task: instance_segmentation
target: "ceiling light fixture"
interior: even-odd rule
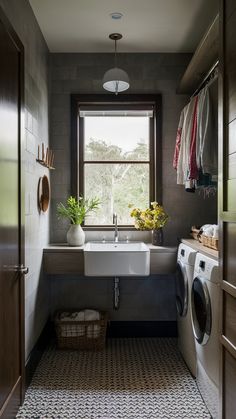
[[[122,35],[118,33],[114,33],[109,35],[109,38],[115,41],[115,67],[109,70],[104,74],[103,81],[103,88],[108,91],[113,92],[117,95],[120,92],[127,90],[130,87],[128,74],[123,70],[117,67],[117,41],[121,39]]]
[[[111,13],[110,14],[111,18],[114,20],[118,20],[122,18],[123,16],[123,14],[119,12],[113,12]]]

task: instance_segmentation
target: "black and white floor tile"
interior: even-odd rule
[[[24,404],[18,412],[17,419],[170,419],[174,418],[185,419],[210,419],[210,415],[198,391],[195,381],[191,376],[182,360],[177,348],[175,339],[159,338],[133,338],[131,339],[110,339],[102,352],[96,352],[62,351],[52,347],[47,350],[42,358],[31,384],[27,391]]]

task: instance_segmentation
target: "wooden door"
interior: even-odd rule
[[[219,204],[220,212],[221,248],[220,256],[222,280],[222,332],[221,336],[222,356],[222,387],[221,391],[222,399],[222,418],[227,419],[236,419],[236,40],[236,3],[232,0],[221,0],[220,17],[220,88],[219,105],[220,172]]]
[[[0,143],[0,417],[7,418],[14,418],[22,397],[23,352],[23,270],[21,265],[23,261],[23,241],[21,199],[21,147],[22,117],[22,82],[23,60],[23,47],[0,9]]]

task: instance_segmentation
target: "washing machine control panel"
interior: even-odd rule
[[[179,245],[178,252],[178,260],[182,262],[183,263],[193,266],[194,266],[197,251],[188,246],[182,243]]]
[[[205,268],[205,261],[201,260],[200,259],[199,266],[204,272]]]
[[[199,253],[198,253],[196,257],[195,266],[194,265],[194,270],[196,274],[201,274],[208,280],[210,280],[214,282],[219,282],[219,271],[218,262],[206,256]]]

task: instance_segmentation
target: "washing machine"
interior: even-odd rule
[[[211,414],[213,419],[219,419],[219,409],[220,355],[220,347],[219,338],[220,334],[219,323],[220,292],[219,273],[218,261],[199,253],[196,257],[194,269],[194,277],[192,285],[191,297],[192,319],[193,329],[195,340],[197,359],[197,373],[196,377],[198,388]]]
[[[196,377],[196,351],[191,319],[191,292],[193,277],[194,267],[197,251],[185,244],[181,243],[178,249],[176,279],[176,297],[177,315],[178,337],[178,346],[185,362],[193,376]]]

